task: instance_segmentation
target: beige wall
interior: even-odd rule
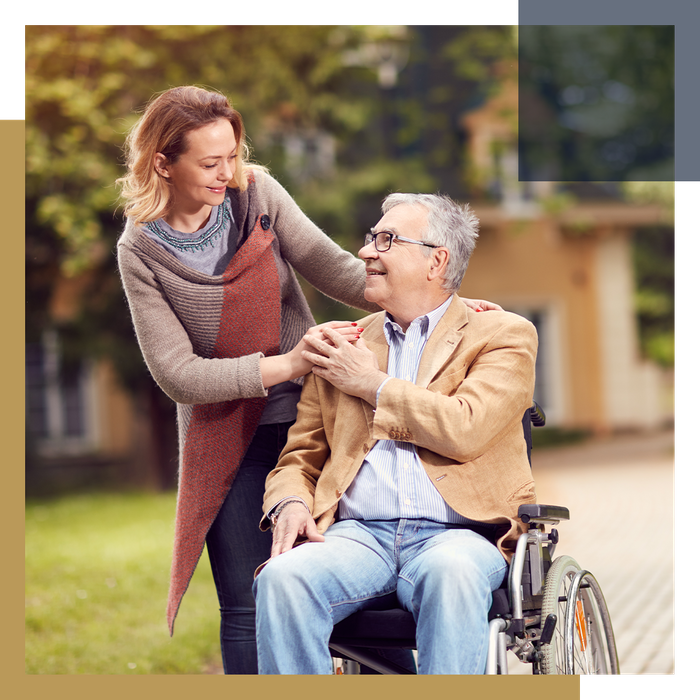
[[[549,346],[554,356],[550,357],[555,409],[549,420],[560,425],[599,429],[604,427],[604,406],[601,382],[599,323],[595,273],[596,240],[593,236],[563,237],[552,219],[538,219],[530,221],[494,221],[489,211],[474,204],[474,208],[485,224],[465,278],[462,290],[463,295],[489,299],[513,310],[525,307],[537,307],[548,311],[552,323]]]

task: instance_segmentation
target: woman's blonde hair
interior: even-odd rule
[[[232,125],[238,149],[233,178],[229,183],[229,187],[237,187],[244,191],[248,185],[248,174],[255,169],[266,169],[248,162],[249,154],[242,117],[222,94],[194,86],[184,86],[170,89],[154,97],[147,105],[143,114],[127,135],[124,147],[127,171],[125,176],[116,181],[121,187],[121,198],[124,204],[125,214],[139,222],[153,221],[166,215],[172,203],[171,191],[167,180],[159,175],[155,168],[155,157],[157,153],[163,154],[170,163],[175,163],[187,148],[187,133],[222,119],[229,121]]]

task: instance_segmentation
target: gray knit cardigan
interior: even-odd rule
[[[182,457],[186,447],[188,428],[194,406],[267,396],[260,370],[261,351],[239,357],[211,357],[219,333],[224,294],[224,276],[208,276],[184,265],[154,241],[133,220],[129,219],[117,245],[118,263],[138,342],[148,368],[156,382],[177,405],[180,457],[180,484],[183,477]],[[364,264],[352,254],[343,250],[308,219],[281,185],[269,175],[257,171],[246,191],[230,190],[234,219],[238,232],[238,246],[243,243],[262,219],[274,236],[272,246],[280,288],[280,354],[289,351],[297,344],[314,320],[295,275],[294,269],[317,289],[332,298],[365,311],[376,311],[377,307],[364,300]],[[204,495],[211,502],[205,515],[193,515],[191,505],[179,493],[176,536],[167,615],[171,634],[176,614],[204,546],[204,538],[226,495],[218,492]],[[232,464],[229,483],[234,477],[239,464]],[[240,314],[251,315],[252,308],[240,308]],[[207,475],[202,474],[201,483],[209,485]],[[251,436],[239,436],[249,443]]]

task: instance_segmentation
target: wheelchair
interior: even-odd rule
[[[611,620],[601,588],[591,572],[582,568],[569,555],[553,557],[559,537],[555,525],[570,518],[566,507],[540,504],[521,505],[517,515],[529,530],[520,536],[503,585],[493,593],[493,600],[489,615],[489,646],[485,673],[489,675],[507,675],[509,651],[522,663],[531,665],[532,674],[565,674],[570,675],[619,674],[619,665]],[[329,644],[332,656],[342,661],[338,673],[359,674],[361,664],[371,673],[388,674],[415,673],[382,656],[382,649],[416,649],[415,624],[412,613],[399,608],[397,598],[393,595],[381,600],[381,609],[361,610],[335,625]],[[541,408],[535,402],[522,419],[529,460],[532,448],[531,425],[544,426],[546,418]]]

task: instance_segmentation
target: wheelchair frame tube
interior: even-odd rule
[[[497,675],[500,667],[502,674],[507,674],[505,631],[507,624],[505,620],[501,618],[494,618],[489,624],[489,639],[487,660],[485,674],[488,675]]]
[[[333,643],[329,645],[331,652],[335,651],[347,657],[352,661],[363,664],[377,671],[383,675],[415,674],[415,672],[402,667],[388,659],[378,656],[371,648],[366,650],[360,647],[356,647]]]
[[[518,539],[514,556],[509,569],[509,580],[508,587],[510,603],[513,619],[518,620],[522,619],[523,615],[522,606],[522,577],[525,559],[527,552],[528,545],[531,539],[536,540],[528,533],[522,533]]]

